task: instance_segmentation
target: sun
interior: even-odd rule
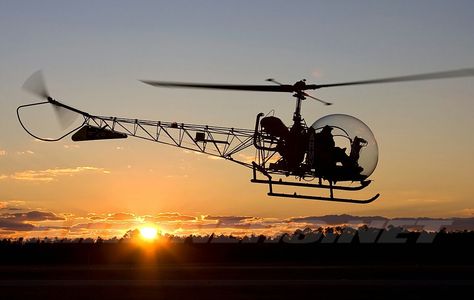
[[[158,231],[157,228],[153,227],[143,227],[139,229],[140,231],[140,233],[143,239],[151,241],[157,238]]]

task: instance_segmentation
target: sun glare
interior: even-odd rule
[[[140,229],[140,233],[143,239],[148,240],[152,240],[156,239],[157,235],[158,232],[156,228],[152,227],[143,227]]]

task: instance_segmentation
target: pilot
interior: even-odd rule
[[[335,149],[335,144],[332,133],[333,128],[327,125],[322,128],[320,132],[315,134],[315,141],[314,139],[315,147],[315,151],[314,162],[315,168],[319,171],[324,174],[331,173],[335,167],[336,163],[333,157],[334,147]]]
[[[323,175],[329,175],[347,177],[347,176],[355,178],[363,171],[363,168],[359,166],[358,162],[359,158],[359,153],[362,147],[368,143],[364,139],[356,137],[351,145],[351,155],[346,155],[346,148],[336,147],[332,133],[333,127],[326,125],[320,132],[315,135],[315,157],[314,164],[316,169]]]
[[[336,147],[334,139],[332,132],[333,128],[329,125],[325,125],[320,132],[315,135],[315,168],[325,175],[335,175],[336,169],[338,163],[347,169],[347,168],[351,166],[351,161],[349,157],[346,153],[346,148]]]

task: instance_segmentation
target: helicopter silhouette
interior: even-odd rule
[[[326,105],[332,104],[309,94],[305,91],[333,87],[462,77],[474,76],[474,68],[376,79],[325,84],[307,84],[305,79],[292,84],[282,84],[273,79],[266,79],[274,85],[248,85],[193,83],[141,80],[143,83],[158,87],[216,89],[227,90],[290,93],[296,100],[292,126],[287,126],[280,118],[262,113],[257,114],[254,129],[249,129],[146,120],[94,115],[63,103],[52,98],[47,90],[42,71],[37,71],[26,80],[23,88],[46,101],[22,105],[17,108],[17,116],[20,124],[26,132],[35,138],[44,141],[58,141],[70,135],[74,142],[128,138],[129,136],[156,142],[219,157],[246,167],[252,170],[251,182],[268,185],[268,196],[284,197],[326,201],[365,204],[376,200],[380,194],[367,199],[354,199],[334,196],[334,191],[357,191],[365,188],[372,182],[368,178],[376,168],[378,157],[378,147],[374,136],[369,127],[353,116],[338,114],[325,116],[308,126],[301,114],[302,102],[308,98],[318,101]],[[67,129],[76,119],[70,115],[80,116],[84,119],[81,124],[56,139],[44,138],[32,133],[24,124],[20,115],[20,110],[50,103],[54,107],[61,125]],[[275,186],[284,186],[309,190],[327,190],[328,195],[301,194],[275,191]],[[255,147],[255,156],[252,161],[242,159],[239,153]]]

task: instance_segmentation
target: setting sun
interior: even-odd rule
[[[140,233],[142,237],[143,238],[147,240],[152,240],[156,239],[157,235],[158,232],[156,228],[152,227],[144,227],[140,229]]]

